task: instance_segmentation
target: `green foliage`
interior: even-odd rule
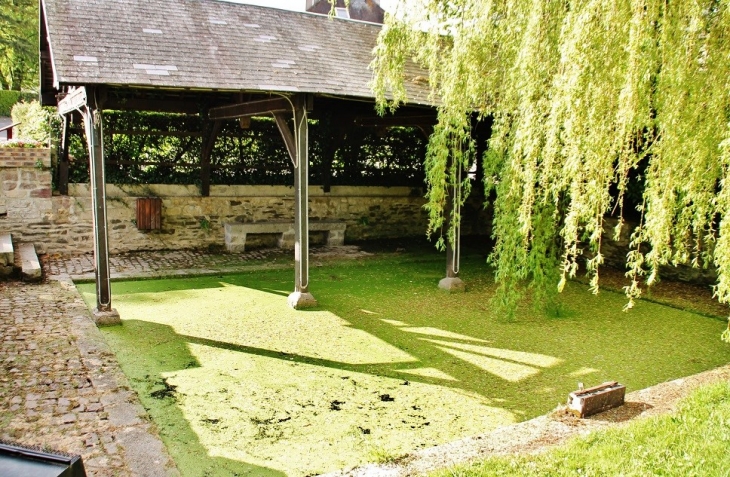
[[[51,136],[51,121],[54,117],[49,109],[44,109],[38,101],[16,103],[11,112],[13,122],[20,123],[16,128],[18,139],[31,140],[47,143]]]
[[[730,421],[730,383],[725,381],[702,387],[681,403],[677,411],[669,415],[635,422],[627,427],[600,432],[575,440],[560,448],[541,454],[508,458],[493,458],[465,467],[459,467],[436,473],[431,477],[444,476],[475,477],[498,476],[547,476],[608,475],[641,476],[652,475],[675,476],[726,475],[730,460],[727,451],[730,440],[728,425]]]
[[[411,58],[429,70],[433,95],[439,99],[439,124],[429,144],[428,195],[432,230],[440,228],[444,209],[443,190],[453,179],[455,166],[468,167],[471,157],[457,154],[471,141],[469,124],[463,119],[473,111],[494,121],[488,152],[483,156],[486,198],[494,197],[496,246],[490,258],[502,287],[501,300],[509,311],[519,296],[518,284],[527,278],[538,291],[561,286],[577,273],[579,261],[588,255],[587,266],[594,292],[598,291],[598,271],[602,262],[601,247],[606,213],[622,217],[624,205],[637,202],[630,178],[641,168],[644,190],[638,208],[641,224],[633,236],[632,251],[627,258],[629,309],[640,294],[644,275],[649,286],[657,279],[659,266],[686,263],[702,267],[714,262],[720,274],[715,293],[722,302],[730,301],[730,195],[730,117],[730,4],[724,1],[668,2],[660,0],[577,0],[561,2],[498,0],[421,0],[421,8],[402,8],[388,19],[375,51],[373,87],[382,111],[406,101],[404,82],[405,60]]]
[[[0,5],[0,90],[24,90],[37,89],[38,77],[38,1],[32,0],[4,0]]]
[[[15,104],[21,101],[29,102],[37,99],[37,95],[33,93],[23,93],[19,91],[4,90],[0,90],[0,116],[10,116],[12,108]]]
[[[37,148],[44,148],[48,145],[38,141],[32,140],[23,140],[11,139],[11,140],[0,142],[0,148],[30,148],[28,149]],[[35,167],[38,167],[37,163]]]
[[[200,184],[203,121],[198,116],[120,111],[104,112],[104,146],[107,179],[109,183],[130,184],[168,183],[177,184]],[[311,184],[323,183],[325,174],[331,174],[330,185],[420,186],[423,182],[422,166],[426,142],[421,133],[413,128],[390,128],[384,131],[354,127],[347,132],[346,140],[332,150],[332,133],[326,120],[310,121],[310,164]],[[253,118],[246,129],[242,129],[237,121],[228,121],[224,123],[215,143],[211,159],[211,184],[240,184],[291,185],[293,181],[291,162],[275,122],[267,118]],[[70,137],[70,153],[75,159],[70,174],[71,182],[88,182],[88,156],[82,129],[76,127]],[[327,157],[333,162],[327,167]]]

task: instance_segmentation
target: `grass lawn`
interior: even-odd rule
[[[643,476],[655,475],[684,477],[691,476],[730,476],[730,383],[722,382],[699,389],[683,402],[674,414],[634,422],[626,428],[613,429],[573,440],[569,444],[543,454],[510,458],[493,458],[477,463],[434,473],[432,477],[542,476]]]
[[[113,302],[123,318],[123,326],[102,330],[184,476],[223,475],[306,476],[373,461],[386,461],[417,448],[435,445],[540,415],[563,403],[579,380],[589,386],[608,380],[619,380],[631,391],[730,362],[730,347],[718,339],[727,322],[643,301],[628,313],[620,312],[625,302],[623,295],[604,291],[595,297],[577,282],[566,287],[560,316],[543,316],[527,305],[513,322],[492,313],[488,304],[494,289],[491,273],[480,255],[463,256],[462,277],[470,288],[466,294],[447,294],[435,286],[444,273],[444,258],[435,252],[421,255],[391,255],[355,261],[327,262],[311,270],[310,289],[321,305],[314,311],[289,310],[285,300],[293,285],[293,270],[276,270],[210,277],[113,283]],[[79,286],[88,302],[95,303],[93,283]]]

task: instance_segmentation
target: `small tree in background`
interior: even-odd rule
[[[0,89],[22,91],[38,90],[38,0],[3,0],[0,4]]]
[[[12,109],[11,114],[14,123],[20,123],[16,128],[16,137],[20,140],[31,140],[43,143],[48,144],[51,137],[51,121],[53,117],[52,113],[47,109],[43,108],[38,101],[17,103]]]

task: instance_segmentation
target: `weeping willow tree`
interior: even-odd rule
[[[714,293],[722,303],[730,300],[730,0],[414,0],[402,4],[387,20],[375,50],[373,86],[381,111],[406,102],[406,61],[411,58],[428,70],[433,99],[438,105],[438,123],[430,140],[427,159],[429,230],[440,233],[446,223],[458,223],[454,208],[447,207],[447,192],[475,160],[471,134],[472,114],[493,118],[492,136],[483,160],[485,197],[493,197],[495,246],[489,261],[495,266],[499,300],[511,311],[527,285],[546,298],[577,273],[580,261],[584,259],[594,293],[598,289],[602,236],[618,232],[623,225],[625,196],[631,171],[640,167],[645,171],[639,226],[634,230],[627,260],[627,308],[632,307],[643,286],[656,282],[660,266],[690,263],[694,266],[716,265],[719,276]],[[620,218],[616,230],[606,230],[605,217],[612,214]]]

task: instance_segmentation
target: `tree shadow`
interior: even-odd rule
[[[655,321],[622,315],[618,300],[605,293],[597,298],[581,294],[571,305],[571,312],[565,319],[555,320],[523,310],[520,319],[512,322],[493,317],[485,304],[486,291],[461,295],[442,293],[435,285],[443,274],[443,262],[432,260],[409,261],[321,266],[311,270],[312,291],[321,305],[309,314],[287,309],[284,297],[292,278],[277,271],[175,280],[174,289],[179,292],[201,290],[207,295],[216,289],[246,296],[247,303],[262,300],[276,304],[251,323],[242,318],[249,310],[229,310],[227,319],[186,333],[153,321],[124,319],[124,328],[131,329],[132,354],[150,356],[132,358],[145,361],[148,376],[137,371],[137,387],[148,395],[158,390],[175,410],[170,413],[183,423],[187,419],[171,397],[165,397],[165,378],[169,373],[201,366],[190,350],[190,346],[230,351],[243,357],[259,357],[289,365],[312,366],[346,379],[342,374],[358,373],[435,386],[477,399],[493,408],[509,412],[519,420],[543,414],[563,401],[579,380],[596,384],[607,380],[631,381],[638,388],[707,368],[709,361],[698,362],[691,348],[667,347],[665,338],[646,339],[654,334],[666,337],[679,324],[682,312],[648,304]],[[462,275],[471,286],[488,288],[491,279],[466,268]],[[141,303],[162,298],[154,294],[124,298]],[[352,350],[345,344],[348,338],[373,344]],[[153,337],[159,348],[143,352],[145,337]],[[208,455],[199,440],[191,445],[203,455]],[[221,313],[231,304],[219,301]],[[192,425],[183,425],[195,440]],[[264,419],[287,419],[287,416],[269,416]],[[261,333],[272,340],[256,339]],[[685,341],[701,340],[684,335]],[[642,412],[629,406],[625,410]],[[287,338],[277,343],[276,336]],[[145,382],[155,385],[144,389]],[[684,360],[684,353],[694,361]]]

